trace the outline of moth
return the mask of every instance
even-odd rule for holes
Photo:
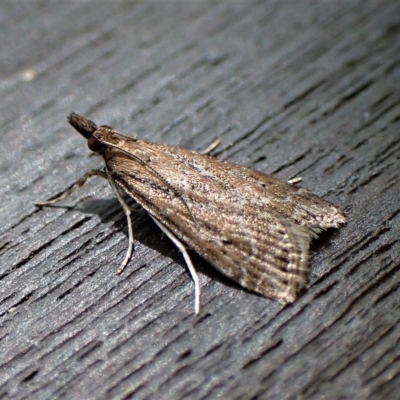
[[[188,248],[198,253],[219,271],[249,290],[277,300],[283,304],[293,302],[306,282],[310,242],[324,229],[337,228],[346,221],[344,214],[334,205],[303,189],[260,172],[187,149],[149,142],[125,136],[106,125],[101,126],[73,112],[68,118],[69,123],[86,139],[89,149],[103,157],[105,162],[105,170],[90,170],[70,188],[52,200],[35,203],[39,206],[51,205],[66,198],[72,191],[81,186],[92,176],[98,176],[108,180],[126,215],[128,226],[129,244],[125,258],[117,272],[122,272],[132,255],[134,241],[130,215],[131,211],[121,195],[122,190],[145,209],[160,228],[180,250],[194,282],[195,290],[195,313],[200,311],[200,286],[198,276],[189,256]]]

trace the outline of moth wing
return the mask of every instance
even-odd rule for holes
[[[191,177],[199,176],[206,180],[212,180],[215,190],[226,191],[240,191],[249,195],[249,205],[256,208],[262,208],[270,212],[276,212],[281,216],[299,225],[306,226],[317,234],[321,229],[336,228],[347,221],[345,216],[336,206],[301,188],[287,183],[264,173],[198,153],[186,149],[132,139],[113,131],[113,135],[98,139],[106,144],[125,149],[127,153],[135,155],[161,176],[166,175],[171,178],[168,169],[174,170],[174,174],[180,175],[183,170]],[[172,181],[171,186],[175,187],[177,183]]]
[[[214,218],[211,226],[208,220],[208,238],[203,237],[201,242],[196,238],[189,244],[213,265],[218,270],[244,287],[265,296],[274,298],[284,304],[295,300],[300,289],[305,285],[306,279],[310,238],[310,232],[308,228],[302,227],[270,214],[266,213],[255,221],[251,216],[232,211],[227,214],[221,214],[221,219]],[[212,237],[212,233],[218,230],[218,234]],[[260,221],[263,226],[260,230]]]
[[[107,166],[119,186],[191,248],[200,254],[221,272],[246,288],[266,296],[275,298],[283,303],[294,302],[298,291],[305,285],[309,244],[318,230],[344,222],[344,217],[336,207],[312,194],[287,184],[267,175],[187,150],[128,138],[113,131],[112,137],[103,136],[101,141],[111,146],[104,155]],[[324,221],[324,214],[332,214],[332,221]]]

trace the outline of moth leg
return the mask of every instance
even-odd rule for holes
[[[128,227],[128,248],[124,259],[116,273],[119,274],[122,272],[128,263],[132,255],[134,248],[134,241],[132,225],[131,216],[131,210],[122,197],[116,184],[114,179],[106,168],[106,178],[109,182],[111,187],[119,202],[122,207],[124,212],[126,216]]]
[[[185,247],[181,241],[168,229],[154,217],[150,214],[149,214],[154,221],[162,231],[175,245],[182,254],[189,270],[191,276],[194,282],[195,288],[195,314],[198,314],[200,310],[200,287],[199,278],[197,273],[193,265],[189,255]]]
[[[303,179],[303,178],[299,176],[300,177],[297,177],[287,180],[287,183],[290,184],[296,184],[302,181]]]
[[[33,203],[37,206],[46,206],[51,205],[63,200],[68,197],[71,193],[80,187],[83,186],[88,179],[93,176],[98,176],[108,180],[107,175],[104,171],[98,170],[94,170],[94,169],[89,171],[84,175],[74,184],[69,188],[58,196],[53,199],[45,201],[37,201]]]
[[[205,149],[199,152],[201,154],[209,155],[208,154],[210,153],[221,144],[221,140],[222,139],[218,138],[213,142]]]

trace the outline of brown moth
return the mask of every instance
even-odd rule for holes
[[[82,186],[89,177],[96,175],[108,179],[127,216],[129,236],[129,248],[118,273],[122,271],[130,259],[133,248],[133,236],[129,209],[120,194],[120,188],[130,196],[147,211],[157,224],[181,251],[195,284],[195,313],[200,309],[200,289],[198,277],[185,246],[193,249],[222,273],[248,289],[286,304],[294,301],[300,289],[305,285],[308,266],[309,244],[321,230],[338,227],[346,221],[344,214],[334,205],[305,190],[262,173],[186,149],[134,139],[123,135],[108,126],[98,126],[93,122],[72,112],[68,119],[69,123],[87,139],[89,148],[103,157],[106,166],[104,171],[94,170],[88,172],[68,190],[53,200],[35,203],[40,206],[53,204],[65,198],[76,188]]]

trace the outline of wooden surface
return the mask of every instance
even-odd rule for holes
[[[0,311],[0,399],[384,399],[400,398],[400,287],[400,3],[396,1],[250,1],[32,1],[2,1],[0,7],[1,140]],[[220,136],[222,143],[215,155],[286,179],[302,175],[302,186],[340,206],[349,217],[347,226],[327,233],[313,244],[308,285],[296,303],[286,307],[246,291],[216,273],[209,265],[194,255],[202,283],[202,308],[199,316],[193,315],[193,284],[178,253],[144,212],[133,216],[137,250],[122,276],[114,275],[128,245],[124,213],[105,182],[95,178],[64,203],[67,207],[37,209],[32,202],[60,194],[88,169],[102,165],[99,159],[90,157],[85,142],[65,121],[71,110],[140,138],[200,150]]]

